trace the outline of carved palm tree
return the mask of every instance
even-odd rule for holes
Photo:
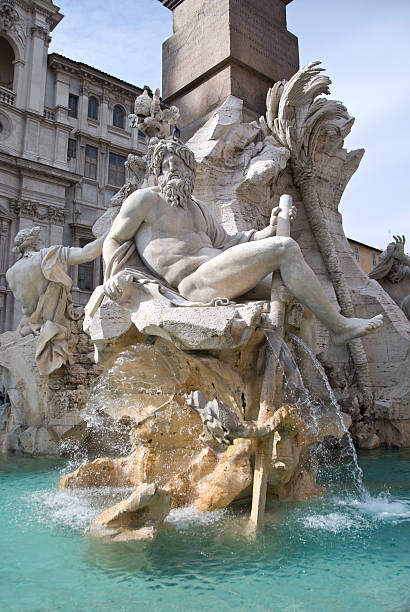
[[[349,317],[355,316],[351,292],[340,266],[337,254],[317,192],[315,158],[319,136],[341,119],[351,120],[346,109],[341,102],[329,100],[318,96],[329,94],[330,78],[320,73],[325,69],[319,67],[320,62],[312,62],[298,71],[288,82],[277,82],[267,95],[267,123],[272,133],[279,143],[290,151],[290,163],[295,184],[299,187],[309,223],[328,271],[342,314]],[[361,339],[353,339],[348,345],[356,373],[357,381],[366,405],[370,405],[371,397],[369,389],[370,383],[367,359]]]

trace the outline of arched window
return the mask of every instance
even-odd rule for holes
[[[88,100],[88,117],[92,119],[98,120],[98,112],[99,104],[98,99],[94,96],[90,96]]]
[[[113,126],[115,126],[124,129],[125,127],[125,113],[124,109],[120,106],[116,105],[113,110]]]
[[[13,50],[11,46],[6,39],[0,37],[0,86],[4,87],[11,90],[13,89],[14,67],[14,63],[15,55]]]

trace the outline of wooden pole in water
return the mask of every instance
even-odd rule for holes
[[[250,523],[252,527],[257,528],[261,521],[265,511],[267,486],[273,450],[273,435],[258,440],[255,460],[252,505]],[[263,423],[266,419],[277,407],[282,398],[279,397],[279,389],[282,378],[279,373],[277,359],[271,348],[267,344],[265,368],[261,392],[258,422]],[[283,338],[285,331],[286,289],[283,283],[279,272],[275,272],[272,279],[270,313],[266,315],[268,325],[274,328],[279,335]],[[290,225],[289,214],[293,201],[291,195],[282,195],[280,199],[280,210],[277,223],[277,236],[290,237]]]

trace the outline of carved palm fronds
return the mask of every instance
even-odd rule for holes
[[[287,82],[278,82],[267,94],[267,124],[276,140],[290,151],[291,169],[295,183],[300,189],[308,220],[329,274],[343,315],[350,317],[354,316],[354,309],[351,292],[342,271],[332,237],[328,227],[326,218],[319,200],[315,178],[315,159],[318,140],[320,135],[329,131],[341,119],[351,121],[346,109],[341,102],[329,100],[319,96],[329,94],[330,78],[322,74],[324,69],[320,67],[320,62],[315,61],[302,68]],[[368,405],[370,401],[370,394],[368,389],[370,384],[366,354],[361,339],[355,339],[349,343],[349,348],[355,368],[358,384]]]
[[[267,94],[267,123],[273,134],[281,145],[287,147],[291,154],[291,162],[294,168],[299,172],[312,169],[318,137],[324,129],[328,129],[332,123],[340,119],[350,120],[350,118],[344,105],[340,102],[317,97],[329,93],[329,86],[331,82],[328,76],[320,74],[324,69],[319,66],[320,62],[312,62],[298,71],[288,82],[278,82]]]

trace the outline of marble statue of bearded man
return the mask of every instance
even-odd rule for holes
[[[217,299],[234,300],[253,290],[263,292],[265,278],[278,270],[288,290],[303,304],[309,308],[330,331],[334,342],[340,344],[373,331],[382,325],[382,314],[370,319],[347,318],[338,313],[329,301],[318,279],[305,261],[298,244],[290,237],[276,236],[278,207],[273,209],[268,226],[258,231],[254,229],[229,235],[205,205],[192,197],[196,171],[196,163],[192,151],[180,141],[160,140],[151,153],[151,170],[157,180],[157,186],[137,190],[125,200],[104,242],[103,254],[107,269],[104,291],[112,300],[119,300],[128,282],[135,279],[131,259],[136,256],[139,263],[134,268],[141,278],[155,279],[181,299],[193,304],[208,304]],[[290,218],[294,217],[296,209],[291,209]]]

